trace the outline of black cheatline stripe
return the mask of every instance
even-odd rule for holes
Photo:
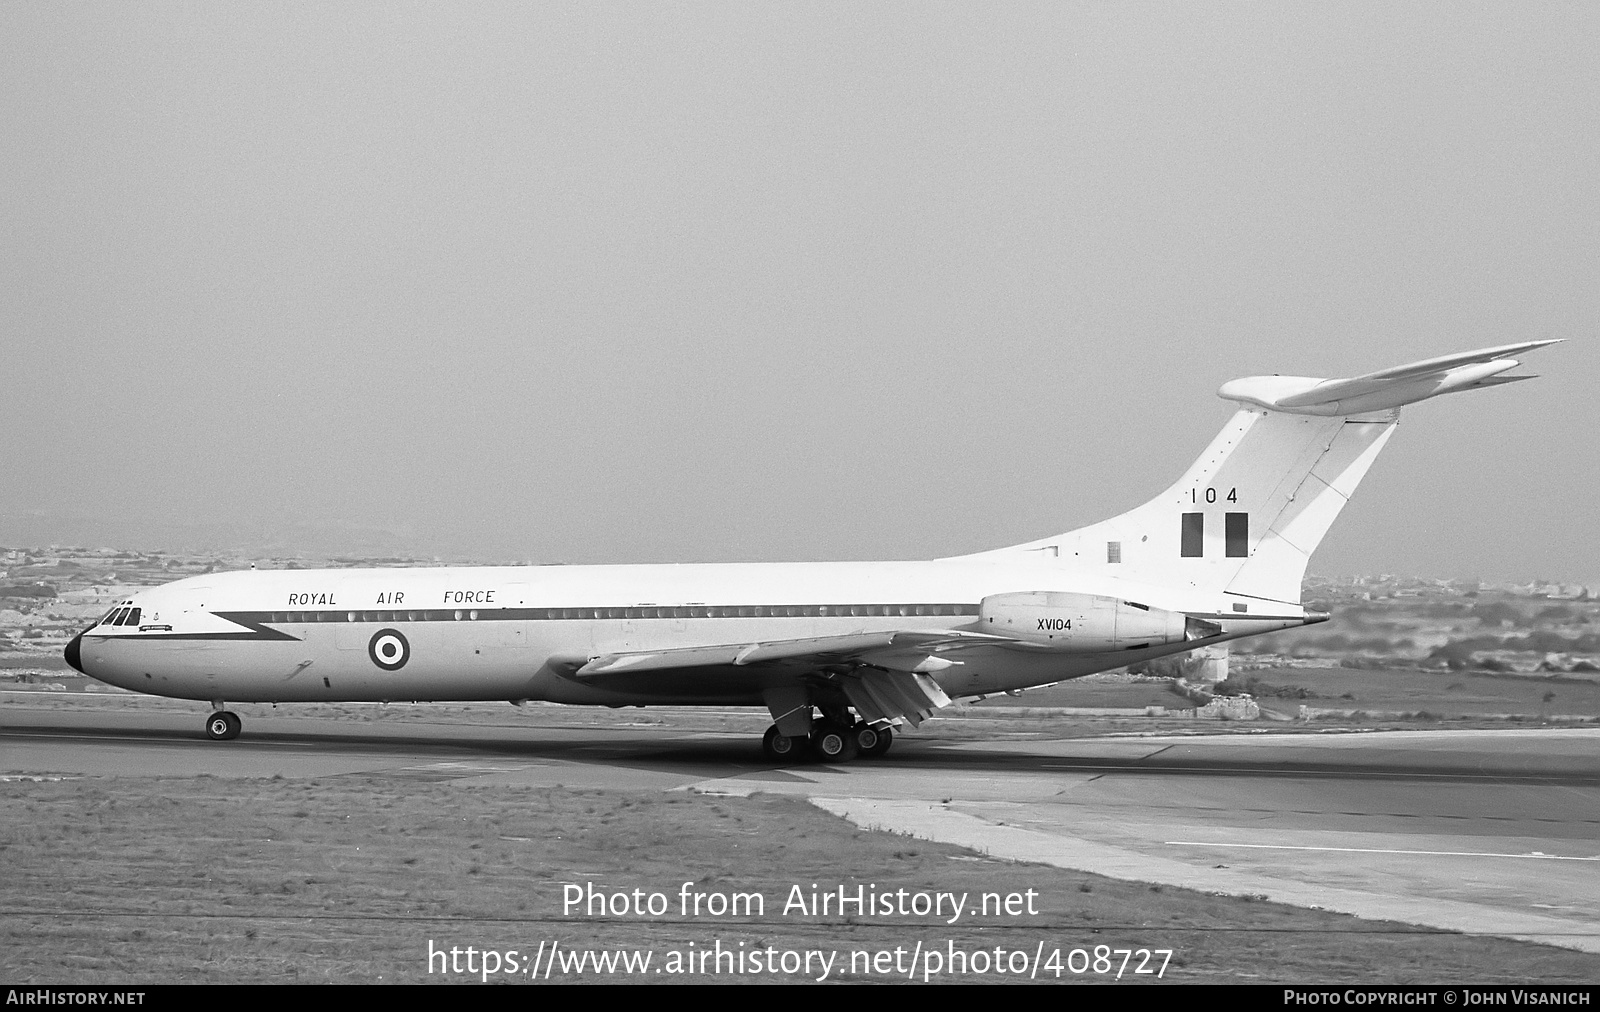
[[[213,612],[215,616],[244,627],[248,631],[232,632],[177,633],[149,632],[126,638],[138,641],[158,640],[220,640],[243,641],[298,641],[299,638],[277,629],[269,628],[263,623],[271,621],[270,613],[250,612]]]
[[[966,603],[763,605],[715,605],[628,607],[516,608],[472,608],[325,610],[289,610],[270,612],[239,612],[215,613],[220,617],[272,634],[277,631],[263,628],[266,624],[449,622],[458,621],[636,621],[747,618],[841,618],[958,617],[979,615],[979,605]],[[282,633],[268,638],[284,638]]]

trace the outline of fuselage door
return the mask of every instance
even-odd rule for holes
[[[524,649],[529,645],[528,622],[526,617],[529,583],[511,583],[503,586],[500,595],[505,615],[494,622],[498,633],[496,640],[500,645]]]
[[[364,649],[367,644],[367,635],[362,631],[366,628],[360,604],[372,595],[373,589],[362,581],[346,580],[340,582],[334,600],[340,606],[335,614],[335,643],[340,650]]]

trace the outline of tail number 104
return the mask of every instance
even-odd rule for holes
[[[1191,489],[1191,502],[1197,504],[1203,501],[1209,504],[1219,502],[1219,490],[1214,487],[1208,487],[1202,492],[1197,489]],[[1238,500],[1236,488],[1229,488],[1225,495],[1221,495],[1222,501],[1236,504]]]

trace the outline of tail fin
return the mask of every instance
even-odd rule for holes
[[[982,554],[988,556],[1031,551],[1053,552],[1063,566],[1091,569],[1103,575],[1233,598],[1235,611],[1246,611],[1250,599],[1297,605],[1308,560],[1395,429],[1401,406],[1445,393],[1497,385],[1531,377],[1502,375],[1519,364],[1509,356],[1558,342],[1545,340],[1455,354],[1348,379],[1260,376],[1230,381],[1218,393],[1241,407],[1184,476],[1155,499],[1118,517],[1055,537]]]

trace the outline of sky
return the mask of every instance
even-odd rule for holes
[[[228,547],[579,563],[931,558],[1018,543],[1096,521],[1146,501],[1177,477],[1231,415],[1216,387],[1251,373],[1346,376],[1483,345],[1565,337],[1527,360],[1541,380],[1416,404],[1311,563],[1311,573],[1600,581],[1600,406],[1600,6],[1592,4],[274,3],[0,3],[0,544],[70,543],[138,548]]]

